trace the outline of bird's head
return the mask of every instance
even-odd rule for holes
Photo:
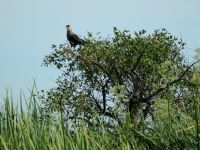
[[[71,25],[66,25],[66,29],[68,30],[72,30],[72,29]]]

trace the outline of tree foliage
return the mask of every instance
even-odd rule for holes
[[[106,39],[99,37],[94,37],[89,32],[87,39],[88,44],[77,49],[71,48],[67,43],[59,46],[52,45],[53,52],[44,57],[43,64],[47,66],[52,65],[57,67],[62,73],[58,78],[56,82],[57,86],[43,93],[43,102],[47,113],[58,111],[64,112],[66,118],[71,120],[77,123],[80,120],[85,120],[88,124],[94,123],[98,124],[99,118],[110,126],[114,123],[121,124],[125,118],[127,112],[132,119],[141,117],[145,118],[149,116],[153,117],[152,112],[156,109],[154,103],[159,99],[169,100],[180,105],[185,110],[191,110],[190,102],[195,96],[192,92],[198,85],[194,80],[196,64],[198,60],[191,64],[187,64],[182,52],[185,46],[184,42],[170,34],[166,29],[156,30],[151,34],[147,34],[145,30],[142,30],[133,34],[126,30],[122,31],[114,27],[114,36]],[[98,119],[94,116],[100,116]]]

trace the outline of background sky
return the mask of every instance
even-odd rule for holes
[[[113,25],[121,29],[126,29],[132,31],[132,32],[144,29],[150,33],[156,29],[165,28],[170,32],[175,35],[182,38],[188,44],[185,53],[186,57],[192,61],[192,57],[194,54],[194,49],[200,46],[200,0],[70,0],[0,0],[0,101],[2,101],[2,97],[5,93],[6,88],[12,89],[13,97],[18,99],[22,88],[25,92],[33,83],[33,78],[36,78],[36,82],[38,89],[49,89],[55,85],[55,80],[59,73],[56,69],[43,67],[41,66],[43,57],[51,52],[50,48],[52,44],[60,44],[66,42],[66,35],[65,24],[71,24],[74,30],[78,35],[85,36],[88,31],[94,33],[100,32],[105,37],[112,32]]]

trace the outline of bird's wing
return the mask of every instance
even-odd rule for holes
[[[73,34],[70,36],[76,41],[80,43],[82,42],[82,39],[78,37],[80,36],[77,36],[79,35]]]

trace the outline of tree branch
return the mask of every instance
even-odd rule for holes
[[[112,67],[114,70],[118,79],[119,85],[122,85],[123,83],[121,76],[120,76],[118,71],[115,66],[112,66]]]
[[[91,94],[92,97],[95,103],[99,109],[101,112],[102,110],[102,109],[99,103],[95,97]]]
[[[103,86],[102,85],[102,90],[103,104],[103,113],[105,113],[106,109],[106,87],[109,81],[109,78]]]
[[[131,72],[134,72],[138,65],[144,53],[144,51],[142,51],[137,59],[136,63],[134,65],[131,70]]]
[[[179,78],[167,84],[165,87],[161,88],[160,88],[151,94],[147,97],[146,98],[142,98],[142,101],[145,102],[151,99],[156,96],[163,91],[168,89],[169,87],[182,80],[182,79],[191,68],[197,63],[199,62],[197,61],[193,63],[188,67],[187,68],[179,77]]]

